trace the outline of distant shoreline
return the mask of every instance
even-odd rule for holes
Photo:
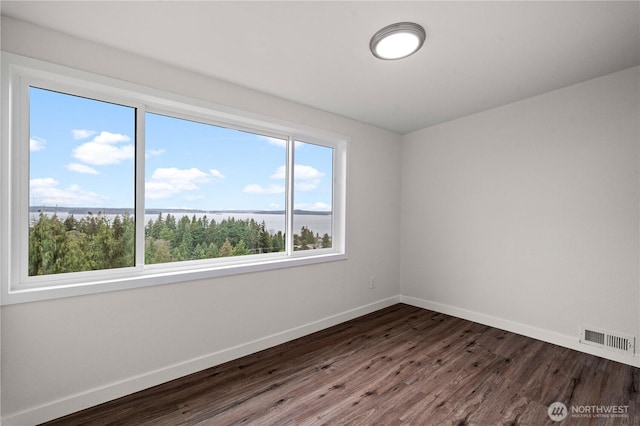
[[[53,213],[62,212],[71,215],[86,215],[91,214],[122,215],[126,214],[133,215],[135,209],[119,208],[74,207],[29,206],[29,213]],[[170,209],[172,208],[162,209],[154,208],[145,210],[145,215],[170,214],[181,214],[185,215],[194,214],[229,214],[233,213],[244,214],[256,214],[265,215],[267,214],[280,215],[285,215],[285,210],[209,210],[187,209]],[[294,210],[294,215],[332,215],[331,211]]]

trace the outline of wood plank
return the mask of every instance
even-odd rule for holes
[[[248,424],[259,425],[433,425],[447,424],[466,425],[506,424],[513,425],[537,425],[554,424],[547,415],[547,406],[558,400],[568,405],[629,405],[629,417],[620,419],[605,418],[575,419],[574,424],[640,424],[640,378],[639,369],[552,345],[512,333],[419,308],[399,304],[296,340],[46,423],[50,425],[216,425]]]

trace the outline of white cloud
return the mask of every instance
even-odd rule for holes
[[[294,177],[296,181],[303,180],[307,180],[318,179],[322,178],[325,174],[311,166],[295,164],[294,169]],[[269,177],[272,179],[285,179],[286,169],[284,165],[277,168],[275,172]]]
[[[133,145],[129,145],[118,147],[106,144],[94,142],[89,142],[75,148],[73,151],[73,156],[82,162],[93,165],[112,165],[121,163],[123,161],[135,158],[134,157],[134,149]]]
[[[318,187],[324,174],[311,166],[303,165],[294,165],[294,185],[296,190],[301,191],[312,191]],[[243,190],[243,192],[251,194],[270,194],[283,193],[285,190],[284,186],[272,184],[266,187],[258,184],[248,184]],[[275,172],[270,177],[271,179],[280,180],[285,180],[286,168],[284,165],[277,168]]]
[[[325,174],[310,166],[302,165],[294,165],[294,176],[296,180],[302,180],[317,179],[322,178]]]
[[[248,184],[243,190],[244,193],[255,194],[273,194],[284,193],[285,188],[279,185],[272,184],[267,187],[262,186],[257,184]]]
[[[146,157],[158,156],[163,155],[166,151],[166,150],[162,148],[160,149],[155,149],[147,150],[145,154],[146,154]]]
[[[294,208],[298,210],[317,211],[331,211],[331,205],[321,202],[317,202],[315,203],[305,203],[295,204]]]
[[[154,199],[167,198],[184,191],[192,191],[200,189],[200,185],[212,182],[211,175],[196,168],[187,169],[167,168],[158,168],[153,173],[150,180],[145,183],[145,194],[147,198]]]
[[[324,178],[324,173],[311,166],[295,164],[294,169],[294,185],[296,190],[303,191],[311,191],[315,189],[320,185],[322,176]],[[277,168],[275,172],[269,177],[272,179],[285,179],[286,168],[284,165]]]
[[[225,179],[226,176],[222,174],[219,170],[215,169],[210,169],[210,174],[214,177],[220,179]]]
[[[85,163],[93,165],[111,165],[118,164],[126,160],[133,159],[135,152],[133,144],[121,146],[113,146],[119,142],[130,142],[130,136],[103,131],[91,141],[78,146],[73,151],[73,156],[77,159]]]
[[[320,182],[319,180],[314,180],[312,181],[296,181],[294,186],[296,191],[301,191],[306,192],[315,190],[318,186],[319,186]]]
[[[50,178],[38,178],[30,180],[30,191],[31,205],[68,206],[86,205],[105,201],[105,198],[94,192],[83,190],[79,185],[74,184],[65,189],[59,188],[59,183],[56,179]]]
[[[271,179],[275,179],[284,180],[286,176],[286,166],[284,165],[279,167],[278,167],[274,173],[270,176]]]
[[[152,175],[152,180],[160,180],[170,182],[181,186],[185,189],[197,189],[196,183],[208,182],[208,175],[204,172],[196,168],[186,169],[179,169],[171,167],[173,168],[157,168]]]
[[[269,144],[283,148],[286,148],[287,139],[283,139],[259,135],[262,139],[266,140]],[[303,144],[302,142],[297,141],[296,140],[295,145],[296,148],[300,148]]]
[[[45,149],[46,141],[45,139],[40,138],[36,136],[30,138],[30,150],[31,152],[40,151]]]
[[[93,139],[93,142],[100,143],[109,144],[113,144],[123,142],[130,142],[130,137],[126,135],[104,131],[103,130],[100,134]]]
[[[97,132],[92,130],[78,129],[74,129],[70,132],[72,132],[73,138],[77,140],[84,139],[88,138],[96,133]]]
[[[287,140],[286,139],[282,139],[264,136],[259,137],[265,140],[269,143],[269,144],[284,148],[286,148],[286,144]]]
[[[69,163],[66,167],[68,170],[80,173],[97,175],[99,172],[93,168],[89,166],[77,163]]]
[[[54,179],[55,178],[35,178],[30,180],[30,188],[33,192],[34,188],[39,188],[52,187],[56,186],[60,183]]]
[[[149,199],[156,199],[167,198],[173,196],[177,192],[174,186],[167,182],[149,181],[145,183],[145,197]]]

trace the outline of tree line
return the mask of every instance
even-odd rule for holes
[[[78,220],[72,214],[62,220],[55,214],[50,216],[40,212],[39,217],[29,225],[29,276],[108,269],[135,266],[135,218],[129,214],[117,215],[111,220],[102,214],[89,214]],[[253,219],[240,220],[230,217],[217,222],[204,216],[199,218],[184,215],[179,219],[173,215],[160,213],[156,220],[150,220],[145,226],[145,264],[153,264],[285,251],[285,233],[278,231],[273,233],[266,229],[264,222],[258,222]],[[331,237],[325,233],[323,237],[304,226],[293,237],[294,250],[305,250],[331,247]]]

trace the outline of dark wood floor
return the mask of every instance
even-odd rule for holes
[[[240,424],[271,425],[540,425],[550,424],[607,425],[640,425],[640,369],[577,352],[497,329],[426,310],[399,304],[297,340],[53,421],[48,425],[217,425]],[[561,423],[553,423],[547,415],[548,406],[557,400],[568,406],[629,406],[627,418],[583,418],[569,417]]]

